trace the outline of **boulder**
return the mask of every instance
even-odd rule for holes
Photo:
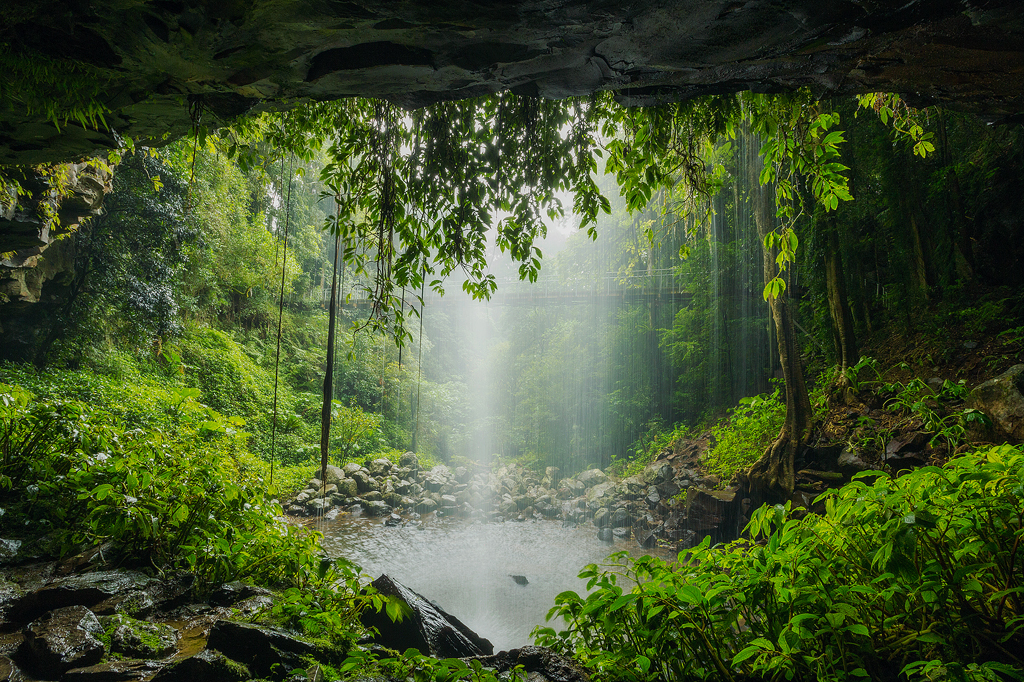
[[[629,527],[631,524],[630,514],[624,508],[619,508],[612,512],[609,519],[609,523],[611,527],[616,529]]]
[[[379,458],[371,461],[367,466],[368,471],[372,476],[379,477],[384,475],[390,472],[394,464],[389,460],[385,458]]]
[[[358,492],[362,493],[377,489],[377,484],[370,476],[368,472],[362,469],[358,469],[350,474],[350,478],[356,481]]]
[[[154,659],[166,657],[176,650],[180,634],[174,627],[161,623],[153,623],[137,620],[122,614],[100,618],[100,624],[110,636],[110,653],[143,659]]]
[[[379,593],[391,599],[397,599],[407,605],[410,611],[401,622],[393,622],[384,611],[378,612],[367,608],[360,616],[364,626],[377,629],[378,633],[372,638],[375,643],[400,651],[414,648],[427,655],[439,658],[465,657],[493,654],[493,647],[489,641],[476,634],[455,617],[441,609],[419,594],[386,575],[382,575],[371,584]]]
[[[317,655],[317,648],[312,644],[283,629],[218,619],[211,629],[207,644],[207,649],[213,649],[244,665],[253,676],[277,680],[283,679],[296,670],[305,669],[304,658]]]
[[[576,480],[583,484],[585,487],[590,488],[603,483],[607,482],[607,477],[604,472],[599,469],[589,469],[577,475]]]
[[[337,485],[346,478],[344,470],[334,465],[328,465],[326,468],[324,479],[328,485],[332,484]]]
[[[846,448],[840,454],[837,459],[837,466],[843,474],[851,476],[859,472],[864,471],[870,468],[859,456],[859,454],[854,448]]]
[[[341,495],[345,497],[354,497],[359,493],[357,481],[351,478],[346,478],[337,482],[338,492]]]
[[[605,508],[600,508],[595,514],[593,520],[594,525],[599,528],[604,528],[609,526],[610,524],[611,513],[609,509]]]
[[[646,501],[649,506],[653,508],[657,506],[661,501],[661,495],[657,487],[652,485],[648,488],[647,492]]]
[[[8,619],[17,622],[27,622],[51,610],[67,606],[79,605],[93,608],[98,613],[114,613],[130,593],[143,591],[155,584],[156,580],[136,571],[112,570],[79,574],[57,579],[38,590],[24,595],[13,604],[8,613]]]
[[[417,455],[413,452],[407,451],[400,456],[399,463],[401,467],[412,469],[420,469],[420,463]]]
[[[358,464],[354,462],[348,462],[343,468],[345,475],[351,477],[353,473],[362,470],[362,467]]]
[[[428,497],[422,499],[415,504],[414,508],[417,513],[424,514],[435,511],[438,505],[433,499]]]
[[[272,593],[264,588],[250,585],[240,581],[235,581],[224,583],[213,590],[207,600],[208,603],[214,606],[231,606],[241,601],[257,596],[268,596]]]
[[[545,468],[545,477],[549,482],[549,487],[556,487],[560,480],[561,471],[558,467],[550,466]]]
[[[195,655],[172,664],[164,668],[152,678],[153,682],[239,682],[252,679],[252,675],[246,666],[229,658],[222,653],[208,648]]]
[[[363,506],[365,512],[368,516],[375,517],[380,517],[390,515],[393,509],[383,501],[378,500],[365,503]]]
[[[527,680],[546,680],[550,682],[589,682],[589,678],[583,669],[571,659],[544,647],[528,646],[503,652],[488,656],[475,657],[484,667],[493,669],[500,674],[506,673],[521,665],[527,674]]]
[[[603,506],[610,506],[609,503],[614,497],[614,492],[616,488],[616,484],[612,482],[606,482],[595,485],[588,490],[586,496],[588,506],[593,509],[599,508]]]
[[[60,678],[62,682],[139,682],[150,679],[164,667],[164,662],[153,660],[126,659],[124,660],[115,660],[86,667],[73,669]],[[0,673],[0,680],[4,680],[2,673]]]
[[[28,625],[24,631],[25,638],[19,650],[19,660],[25,661],[26,667],[38,673],[45,679],[55,679],[73,668],[89,666],[99,663],[105,652],[104,644],[97,638],[103,634],[103,629],[94,613],[84,606],[76,605],[53,610]]]
[[[981,384],[971,391],[967,401],[967,406],[979,410],[991,419],[996,439],[1008,439],[1013,442],[1024,442],[1024,364],[1017,364],[997,377]]]

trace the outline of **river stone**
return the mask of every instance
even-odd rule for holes
[[[612,512],[609,521],[612,528],[621,528],[630,526],[630,515],[625,509],[620,508]]]
[[[74,668],[61,677],[61,682],[140,682],[151,678],[165,666],[164,662],[155,660],[145,660],[128,659],[124,660],[116,660],[81,668]],[[0,680],[4,679],[0,673]]]
[[[344,470],[334,465],[327,465],[324,478],[327,484],[333,484],[337,485],[346,478]]]
[[[348,477],[337,482],[338,490],[339,494],[345,497],[354,497],[359,493],[357,481]]]
[[[400,456],[399,463],[400,466],[412,469],[420,469],[420,463],[417,455],[413,452],[407,451]]]
[[[392,507],[380,500],[367,502],[363,505],[365,513],[369,516],[376,517],[386,516],[392,512]]]
[[[415,504],[415,511],[422,514],[433,512],[438,506],[434,500],[428,497],[429,498],[424,498]]]
[[[601,484],[607,481],[607,476],[599,469],[590,469],[580,473],[576,478],[578,481],[588,488]]]
[[[110,652],[135,658],[148,659],[162,658],[174,652],[180,635],[176,629],[168,625],[137,620],[124,615],[120,614],[101,618],[100,622],[106,632],[110,633]]]
[[[254,676],[275,679],[281,679],[295,670],[306,668],[304,658],[317,656],[316,646],[283,629],[218,619],[211,629],[207,646],[220,652],[232,659],[245,665]]]
[[[357,484],[358,492],[363,493],[377,489],[376,482],[372,480],[368,473],[364,470],[360,469],[351,473],[350,476]]]
[[[593,520],[594,525],[599,528],[604,528],[609,526],[611,514],[610,510],[606,508],[600,508],[595,512]]]
[[[594,509],[599,508],[603,506],[607,506],[613,497],[613,492],[617,486],[611,482],[605,482],[597,485],[589,489],[586,496],[587,505]]]
[[[372,637],[377,644],[403,652],[414,647],[424,654],[439,658],[445,658],[488,655],[493,654],[493,647],[490,642],[475,633],[456,618],[417,593],[386,575],[382,575],[371,584],[381,595],[403,601],[411,609],[411,613],[399,623],[394,622],[383,612],[365,608],[360,617],[367,629],[377,628],[378,633]]]
[[[614,541],[614,535],[612,530],[610,527],[600,528],[598,532],[598,537],[600,541],[609,543]]]
[[[370,474],[377,477],[387,474],[391,470],[393,463],[389,460],[385,458],[379,458],[371,461],[367,466],[367,468]]]
[[[354,462],[348,462],[343,468],[345,475],[351,477],[353,473],[361,470],[362,468],[360,465]]]
[[[30,667],[45,677],[56,678],[73,668],[88,666],[99,663],[105,652],[103,644],[97,637],[103,634],[103,629],[94,613],[84,606],[76,605],[53,610],[28,625],[24,631],[25,638],[21,646],[22,658],[28,662]]]
[[[403,496],[396,492],[390,492],[383,495],[383,501],[387,504],[392,507],[398,507],[402,505]]]
[[[981,384],[971,391],[967,401],[967,406],[981,411],[992,420],[996,438],[1003,438],[1016,442],[1024,442],[1024,364],[1017,364],[997,377]]]
[[[252,675],[246,666],[229,658],[219,651],[207,649],[191,657],[176,662],[164,668],[153,677],[153,682],[239,682],[252,679]]]
[[[320,513],[330,508],[332,503],[330,499],[326,499],[318,497],[307,502],[305,506],[309,513],[314,514]]]
[[[548,487],[555,487],[560,480],[561,475],[561,471],[558,467],[550,466],[545,468],[545,477],[550,482]]]

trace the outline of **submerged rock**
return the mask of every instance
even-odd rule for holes
[[[371,584],[379,593],[387,597],[402,600],[411,610],[401,622],[392,622],[385,612],[364,610],[361,617],[364,626],[378,630],[372,641],[383,646],[400,651],[414,648],[425,654],[440,658],[465,657],[493,654],[493,647],[490,642],[478,635],[456,618],[417,593],[386,575],[382,575]]]

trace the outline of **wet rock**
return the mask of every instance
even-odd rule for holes
[[[668,462],[655,462],[645,468],[641,475],[644,481],[650,485],[656,485],[664,481],[673,479],[674,471]]]
[[[377,489],[377,485],[366,471],[361,469],[359,469],[349,474],[350,478],[356,481],[358,492],[363,493]]]
[[[392,513],[384,520],[384,525],[388,527],[396,527],[402,524],[402,518],[400,515]]]
[[[975,388],[968,397],[967,406],[981,411],[991,420],[995,439],[1005,439],[1015,442],[1024,442],[1024,363],[1014,366],[999,376],[983,383]]]
[[[0,538],[0,565],[16,559],[18,552],[22,545],[22,541],[14,539],[4,539]]]
[[[81,668],[72,669],[61,677],[61,682],[135,682],[150,679],[164,667],[164,663],[160,661],[127,659],[129,660],[116,660]],[[4,679],[0,673],[0,680]]]
[[[847,448],[842,451],[837,459],[837,467],[846,475],[851,476],[859,472],[869,469],[869,466],[859,457],[859,453],[855,450],[851,448]]]
[[[111,570],[74,575],[52,581],[43,588],[27,594],[12,605],[8,615],[9,619],[18,622],[26,622],[54,609],[75,605],[91,607],[107,602],[106,607],[98,610],[103,613],[114,613],[116,604],[123,600],[126,593],[144,590],[156,582],[153,578],[134,571]]]
[[[332,500],[318,497],[307,502],[305,507],[308,512],[313,515],[323,513],[332,506]]]
[[[424,654],[441,658],[489,655],[493,653],[493,647],[489,641],[476,634],[455,617],[439,608],[421,595],[399,583],[386,575],[382,575],[371,584],[380,594],[405,601],[412,613],[399,623],[395,623],[383,612],[379,613],[370,609],[364,610],[361,616],[364,626],[377,629],[378,633],[372,640],[378,644],[401,651],[414,647]]]
[[[527,680],[547,680],[551,682],[589,682],[589,678],[581,667],[572,660],[544,647],[528,646],[514,649],[489,656],[480,656],[475,658],[485,667],[494,669],[499,674],[508,672],[521,665],[528,675]]]
[[[362,467],[358,464],[354,462],[348,462],[343,468],[344,473],[347,477],[351,477],[353,473],[362,470]]]
[[[218,619],[211,629],[207,647],[223,653],[227,657],[244,665],[254,676],[272,679],[282,679],[294,671],[305,667],[304,657],[315,656],[318,651],[314,645],[282,629]]]
[[[609,509],[605,508],[600,508],[595,514],[593,520],[594,525],[599,528],[604,528],[609,526],[611,521],[611,513]]]
[[[219,651],[207,649],[195,655],[172,664],[164,668],[153,678],[153,682],[239,682],[252,679],[252,675],[246,666],[229,658]]]
[[[250,585],[240,581],[235,581],[224,583],[213,590],[207,600],[209,604],[216,606],[231,606],[243,600],[256,596],[268,596],[272,593],[264,588]]]
[[[829,483],[838,483],[842,482],[844,478],[843,474],[839,472],[814,470],[810,469],[802,469],[796,473],[797,475],[806,477]]]
[[[149,659],[162,658],[175,652],[180,635],[176,629],[168,625],[137,620],[121,614],[100,618],[100,624],[110,636],[110,653],[119,654],[134,658]]]
[[[398,507],[402,506],[403,502],[403,496],[396,492],[389,492],[383,496],[383,501],[387,504],[392,507]]]
[[[392,508],[384,502],[379,500],[367,502],[363,505],[365,513],[369,516],[374,517],[379,517],[391,514]]]
[[[438,505],[432,498],[425,498],[416,503],[414,508],[417,513],[424,514],[435,511]]]
[[[354,497],[359,493],[357,481],[351,478],[346,478],[337,482],[338,493],[345,497]]]
[[[324,479],[327,484],[339,485],[341,481],[345,480],[346,475],[343,469],[333,465],[327,465],[325,472]]]
[[[662,500],[667,502],[672,498],[679,494],[681,488],[674,480],[670,479],[655,486]]]
[[[612,529],[613,537],[619,539],[625,539],[629,538],[631,534],[631,530],[627,527],[618,527]]]
[[[68,606],[51,611],[28,625],[24,631],[25,638],[19,650],[19,660],[25,661],[26,667],[46,678],[54,679],[73,668],[89,666],[100,662],[105,652],[104,647],[98,636],[103,634],[103,629],[94,613],[83,606]]]
[[[411,469],[420,469],[420,463],[417,455],[413,452],[407,451],[400,456],[399,463],[400,467],[403,467]]]
[[[372,476],[377,477],[385,475],[391,471],[393,464],[391,461],[385,458],[380,458],[372,460],[367,466],[367,469]]]
[[[559,483],[561,475],[561,471],[558,467],[550,466],[545,468],[545,477],[548,482],[548,487],[555,487]]]
[[[18,666],[9,657],[0,655],[0,681],[7,682],[25,682],[25,677]]]
[[[737,537],[739,529],[736,527],[738,519],[738,510],[737,489],[715,490],[694,486],[687,489],[686,508],[686,527],[700,537],[710,535],[714,543]]]
[[[607,482],[607,477],[604,472],[599,469],[589,469],[577,475],[576,480],[588,488]]]
[[[609,506],[614,497],[614,492],[617,485],[611,481],[593,486],[587,491],[586,498],[588,507],[595,509],[605,506]]]
[[[307,489],[314,491],[319,490],[323,486],[323,482],[318,478],[311,478],[306,485]]]
[[[510,576],[516,584],[525,586],[530,583],[526,576],[520,575],[510,574]]]
[[[614,535],[613,531],[610,527],[601,528],[598,532],[598,537],[600,541],[607,542],[609,543],[614,541]]]
[[[363,500],[367,502],[375,502],[383,500],[383,496],[380,491],[374,490],[366,492],[362,495]]]
[[[621,528],[630,526],[630,515],[625,509],[620,508],[612,512],[609,521],[612,528]]]
[[[648,489],[646,499],[647,504],[652,508],[657,506],[661,501],[661,495],[657,487],[652,486]]]
[[[453,475],[456,481],[460,483],[467,483],[470,479],[471,475],[469,471],[466,467],[459,466],[453,471]]]
[[[638,533],[634,533],[636,537],[637,543],[640,547],[647,549],[654,548],[657,544],[657,536],[653,530],[645,530]]]

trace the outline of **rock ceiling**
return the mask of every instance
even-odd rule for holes
[[[902,92],[920,102],[948,101],[998,119],[1024,112],[1024,8],[1018,0],[546,0],[92,0],[42,0],[2,14],[0,32],[10,54],[80,60],[98,68],[108,81],[103,94],[110,129],[147,141],[178,137],[190,129],[189,102],[201,99],[205,109],[223,121],[254,108],[284,108],[299,100],[379,95],[408,108],[502,90],[557,99],[611,88],[625,104],[646,105],[709,93],[750,89],[764,91],[809,86],[823,96],[882,90]],[[67,160],[113,144],[113,134],[69,124],[58,130],[37,112],[29,115],[0,75],[4,101],[0,116],[0,164]]]

